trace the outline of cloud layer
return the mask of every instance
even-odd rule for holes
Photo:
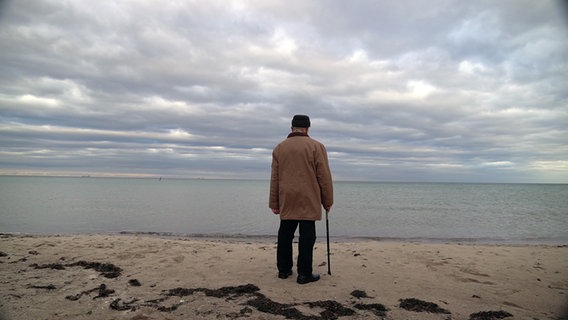
[[[35,1],[19,0],[0,3],[0,174],[75,174],[268,179],[272,148],[288,134],[291,117],[298,112],[312,117],[311,136],[327,145],[334,177],[343,180],[501,182],[568,182],[568,25],[565,7],[554,1],[509,0],[497,1],[251,1]]]

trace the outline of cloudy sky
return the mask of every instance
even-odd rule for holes
[[[272,148],[288,134],[293,114],[308,114],[312,120],[311,136],[326,144],[335,180],[487,182],[541,182],[568,183],[568,17],[561,1],[508,0],[466,1],[433,0],[427,1],[396,0],[178,1],[0,0],[0,174],[104,175],[268,179]]]

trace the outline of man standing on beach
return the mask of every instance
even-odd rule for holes
[[[297,267],[298,276],[297,283],[302,284],[318,281],[320,276],[312,273],[313,255],[313,249],[316,237],[315,221],[322,219],[322,205],[327,212],[333,204],[333,190],[332,179],[325,145],[309,137],[310,118],[305,115],[295,115],[292,120],[291,132],[288,137],[275,147],[272,154],[272,160],[269,207],[273,213],[280,216],[280,226],[278,232],[277,259],[278,278],[285,279],[292,275],[293,257],[293,240],[295,232],[299,224],[299,237]]]

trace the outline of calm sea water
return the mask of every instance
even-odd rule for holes
[[[280,220],[267,208],[269,181],[144,179],[25,177],[0,177],[0,232],[52,234],[81,233],[149,232],[214,236],[274,236]],[[330,231],[332,239],[365,238],[435,241],[472,241],[498,243],[545,243],[568,244],[568,185],[532,184],[492,184],[335,182],[335,204],[330,214]],[[325,236],[325,221],[317,223],[318,235],[322,240]]]

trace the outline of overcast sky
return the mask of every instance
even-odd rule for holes
[[[568,24],[566,9],[560,1],[509,0],[467,1],[428,0],[242,1],[131,1],[0,0],[0,174],[138,175],[143,176],[269,179],[272,148],[288,135],[293,114],[308,114],[312,120],[311,136],[326,145],[335,180],[470,182],[543,182],[568,183]]]

